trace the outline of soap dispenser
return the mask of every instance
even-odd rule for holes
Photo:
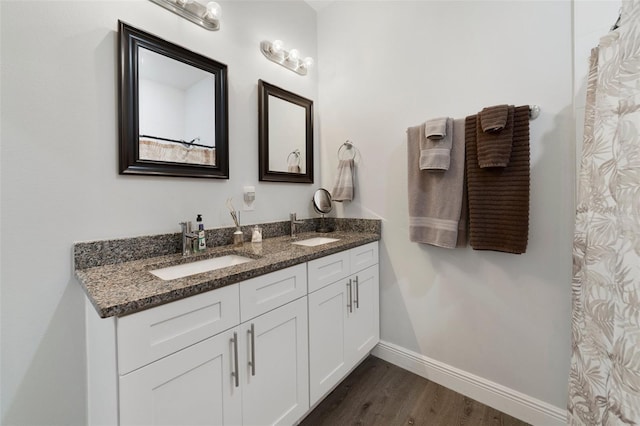
[[[198,225],[198,251],[202,251],[206,250],[206,243],[204,225],[202,221],[202,215],[198,213],[196,221]]]

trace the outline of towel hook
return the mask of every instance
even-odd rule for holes
[[[338,149],[338,154],[337,152],[338,158],[339,160],[346,159],[350,159],[355,160],[358,151],[354,144],[349,140],[346,140]],[[349,158],[342,158],[341,155],[350,151],[352,152],[352,156]]]

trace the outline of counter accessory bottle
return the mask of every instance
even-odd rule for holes
[[[251,240],[253,243],[262,242],[262,229],[257,225],[255,225],[255,226],[252,233],[252,240]]]
[[[202,251],[206,250],[206,241],[205,236],[204,225],[202,221],[202,215],[198,214],[196,219],[198,226],[198,251]]]

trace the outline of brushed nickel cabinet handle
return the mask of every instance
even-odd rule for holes
[[[353,311],[352,291],[352,279],[349,279],[348,283],[346,284],[348,289],[348,302],[347,306],[351,314]]]
[[[356,295],[355,300],[355,305],[356,309],[359,309],[359,283],[358,276],[356,276],[355,279],[355,291]]]
[[[233,342],[234,352],[234,363],[235,371],[232,371],[231,375],[234,377],[235,383],[235,387],[239,387],[239,377],[238,356],[238,345],[237,332],[233,332],[234,335],[230,342]]]
[[[255,331],[254,324],[252,323],[249,331],[247,332],[249,333],[251,337],[250,341],[251,349],[251,358],[248,364],[251,368],[251,375],[255,377]]]

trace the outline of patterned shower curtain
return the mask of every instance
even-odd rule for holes
[[[569,383],[568,422],[572,425],[640,425],[640,0],[623,1],[619,28],[603,37],[592,53],[588,84],[584,142],[582,155],[573,253],[572,312],[572,356]]]

